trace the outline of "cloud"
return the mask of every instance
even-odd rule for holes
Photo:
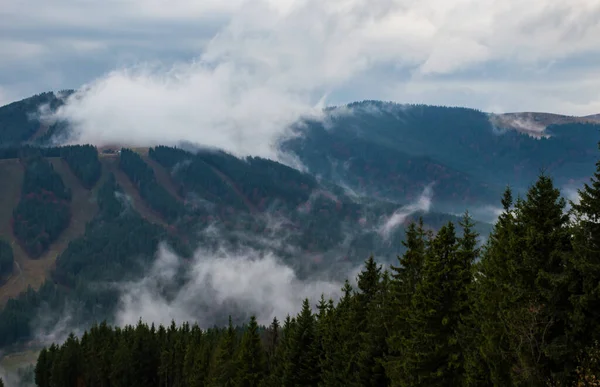
[[[576,204],[579,204],[581,198],[579,194],[578,190],[579,189],[572,186],[565,186],[567,187],[563,187],[562,193],[567,200]]]
[[[97,142],[123,140],[147,145],[184,139],[224,148],[236,153],[275,157],[273,146],[286,131],[286,126],[303,114],[312,114],[320,102],[339,103],[368,98],[450,105],[464,105],[485,110],[541,110],[575,114],[591,114],[600,111],[599,68],[600,3],[594,0],[575,0],[564,3],[547,0],[535,0],[526,4],[516,0],[421,0],[334,0],[325,2],[314,0],[240,0],[231,2],[178,0],[174,2],[136,0],[103,2],[93,0],[81,2],[27,0],[3,5],[0,15],[5,22],[0,31],[9,45],[21,44],[45,49],[25,51],[30,59],[4,65],[0,81],[14,96],[41,87],[80,87],[80,80],[86,80],[87,86],[59,115],[74,122],[81,135],[80,141]]]
[[[62,310],[58,313],[46,304],[42,304],[37,311],[35,318],[31,323],[31,326],[34,337],[33,342],[39,345],[48,346],[54,343],[63,343],[68,337],[72,333],[80,337],[84,329],[75,319],[77,312],[81,307],[81,305],[77,306],[74,302],[68,301],[62,306]]]
[[[163,246],[159,251],[154,265],[142,280],[123,285],[116,320],[119,325],[134,324],[140,319],[150,322],[168,324],[173,320],[180,323],[184,321],[198,322],[200,326],[207,327],[223,322],[228,314],[246,317],[254,313],[260,323],[267,324],[276,316],[281,319],[298,312],[303,298],[309,298],[314,305],[322,294],[336,299],[341,292],[342,283],[325,278],[300,279],[291,267],[282,262],[280,258],[268,250],[260,251],[249,248],[233,249],[221,247],[214,250],[202,249],[196,252],[191,262],[186,262]],[[168,290],[178,283],[183,284],[180,288]]]
[[[433,194],[432,184],[428,184],[416,201],[397,210],[390,216],[384,219],[378,230],[379,234],[385,239],[389,238],[392,232],[399,226],[403,224],[408,217],[417,212],[428,212],[431,207]]]

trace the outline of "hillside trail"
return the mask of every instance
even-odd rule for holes
[[[234,191],[247,207],[251,214],[256,214],[259,212],[252,202],[247,198],[231,178],[214,166],[210,166],[214,173],[218,175],[223,181],[231,187],[233,191]]]
[[[111,154],[109,155],[101,155],[100,160],[103,166],[104,171],[113,173],[117,182],[128,196],[132,199],[134,210],[138,212],[142,217],[151,223],[157,224],[166,227],[170,226],[164,221],[160,215],[148,207],[145,202],[141,197],[138,190],[128,177],[119,167],[119,156],[116,154]]]
[[[154,172],[157,182],[167,190],[167,192],[177,200],[181,202],[184,200],[179,194],[171,177],[167,170],[157,162],[151,158],[147,154],[142,156],[142,158],[147,165],[151,167]]]
[[[68,246],[69,242],[81,236],[85,231],[85,226],[94,216],[97,212],[97,206],[90,191],[84,188],[65,162],[59,158],[48,158],[55,170],[61,177],[66,186],[70,189],[72,194],[71,207],[71,219],[68,227],[64,230],[56,241],[37,259],[30,258],[12,232],[10,221],[13,209],[19,204],[21,187],[23,180],[23,167],[18,159],[0,160],[0,181],[9,181],[13,184],[2,184],[0,188],[0,196],[2,200],[0,207],[0,235],[9,241],[13,249],[16,270],[0,289],[0,307],[10,298],[14,298],[29,287],[37,289],[41,286],[50,272],[54,267],[57,258]]]

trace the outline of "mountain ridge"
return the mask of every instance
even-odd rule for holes
[[[164,146],[126,148],[119,144],[97,146],[53,146],[52,137],[68,134],[68,124],[56,122],[43,128],[36,113],[41,103],[55,109],[63,100],[47,93],[0,109],[0,176],[6,175],[11,184],[4,189],[8,198],[0,206],[0,238],[16,243],[15,229],[10,227],[10,219],[17,218],[20,242],[42,259],[17,250],[12,277],[0,287],[0,347],[33,339],[33,319],[44,304],[58,310],[68,301],[80,306],[78,325],[105,318],[119,300],[118,289],[96,289],[93,284],[134,280],[145,273],[163,241],[185,260],[200,246],[214,250],[224,245],[232,251],[247,248],[271,252],[303,279],[321,270],[342,275],[371,254],[390,260],[403,251],[403,226],[422,215],[428,229],[435,230],[448,221],[457,222],[457,215],[467,209],[480,216],[477,229],[485,236],[495,218],[498,199],[506,184],[514,186],[517,194],[531,183],[542,167],[549,166],[559,185],[574,184],[588,177],[596,159],[598,124],[545,115],[541,118],[550,136],[538,139],[516,130],[497,130],[488,114],[473,109],[397,104],[367,101],[326,109],[323,120],[305,120],[293,129],[302,135],[281,143],[281,150],[294,155],[306,168],[305,172],[266,158],[235,156],[221,149]],[[60,210],[67,207],[71,214],[66,225]]]

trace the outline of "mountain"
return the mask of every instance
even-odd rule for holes
[[[403,105],[378,101],[364,101],[326,110],[325,119],[304,121],[297,129],[300,135],[284,143],[283,148],[296,154],[312,173],[347,186],[353,190],[374,197],[398,200],[415,197],[427,185],[433,183],[435,192],[434,208],[446,211],[496,204],[496,199],[507,184],[519,192],[524,192],[542,170],[551,175],[560,187],[580,184],[592,174],[596,155],[600,124],[592,118],[579,118],[533,113],[524,113],[505,115],[492,115],[472,109],[421,105]],[[536,138],[524,133],[516,118],[537,120],[542,138]]]
[[[72,325],[110,318],[119,301],[119,288],[103,284],[137,280],[149,270],[163,241],[188,263],[198,247],[239,252],[247,249],[274,254],[303,279],[325,271],[342,279],[371,253],[388,262],[402,251],[403,227],[420,215],[429,229],[437,229],[468,208],[474,211],[496,207],[501,193],[508,183],[523,191],[544,167],[560,185],[571,185],[588,178],[594,167],[599,126],[590,119],[543,119],[543,136],[537,139],[520,130],[510,116],[491,115],[470,109],[365,101],[327,109],[320,120],[304,120],[293,128],[300,135],[282,142],[281,149],[294,155],[306,168],[305,173],[272,160],[255,157],[238,158],[223,151],[205,148],[160,146],[149,148],[74,146],[54,147],[54,140],[70,133],[66,122],[46,123],[43,114],[59,107],[71,90],[60,94],[44,93],[0,108],[0,244],[0,302],[5,306],[0,313],[0,348],[35,338],[41,311],[62,310],[67,305],[75,309]],[[479,216],[478,230],[484,237],[489,232],[494,215]],[[49,313],[43,324],[50,327],[60,316]],[[216,320],[233,312],[225,308]]]
[[[221,151],[201,151],[195,154],[177,148],[163,147],[139,149],[100,150],[91,146],[45,147],[20,146],[0,150],[0,176],[4,181],[0,211],[0,237],[8,247],[14,263],[12,269],[3,272],[0,299],[5,305],[0,315],[1,347],[33,336],[33,320],[44,306],[58,311],[67,302],[79,305],[77,324],[109,317],[119,299],[118,289],[97,287],[93,284],[133,280],[143,275],[151,265],[160,244],[165,241],[179,255],[188,259],[198,247],[225,247],[232,251],[248,248],[275,254],[302,278],[327,270],[338,271],[341,277],[371,253],[391,259],[402,250],[402,225],[419,215],[423,216],[427,225],[435,229],[450,220],[457,221],[454,216],[411,209],[397,217],[398,203],[377,200],[359,201],[344,194],[344,190],[332,184],[322,183],[310,175],[270,160],[255,158],[240,159]],[[283,242],[276,246],[271,245],[273,240]]]

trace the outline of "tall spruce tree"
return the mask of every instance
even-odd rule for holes
[[[507,210],[510,196],[508,190],[503,202],[506,211],[500,217],[492,234],[479,268],[477,313],[481,316],[482,339],[480,348],[487,364],[491,381],[497,385],[514,385],[518,384],[537,385],[549,382],[564,382],[569,366],[566,331],[570,307],[568,301],[568,257],[571,252],[571,240],[564,200],[554,186],[551,178],[542,174],[530,188],[525,199],[517,200],[513,210]]]
[[[265,355],[258,329],[258,325],[255,316],[252,316],[248,325],[245,330],[238,353],[238,379],[236,385],[239,387],[258,387],[264,377],[266,369],[265,359]]]
[[[364,386],[387,386],[387,378],[382,367],[383,358],[387,355],[386,330],[382,328],[385,316],[381,266],[377,264],[372,254],[365,263],[363,269],[357,278],[358,292],[355,296],[353,319],[353,325],[358,333],[355,337],[358,341],[358,352],[356,357],[357,371],[357,380]]]
[[[464,374],[464,362],[459,342],[459,331],[461,323],[461,314],[465,307],[464,295],[466,295],[465,270],[470,271],[470,267],[466,267],[457,254],[457,241],[454,225],[449,223],[441,228],[426,252],[422,279],[417,286],[408,320],[409,326],[409,333],[405,343],[406,352],[403,365],[404,372],[412,376],[412,386],[436,386],[461,385]]]
[[[574,253],[571,259],[573,271],[570,290],[571,294],[570,301],[573,305],[572,324],[573,346],[581,350],[586,346],[600,339],[600,292],[600,159],[596,164],[596,171],[587,184],[579,192],[579,203],[572,203],[573,214],[575,219],[573,231],[574,239]]]
[[[480,385],[511,386],[511,368],[513,361],[508,342],[505,336],[505,327],[499,315],[513,304],[514,295],[512,281],[516,266],[518,251],[516,247],[515,217],[513,206],[514,202],[511,187],[506,187],[501,202],[503,208],[483,250],[481,260],[475,267],[476,280],[474,286],[473,314],[479,317],[475,321],[475,334],[474,338],[477,351],[470,352],[467,361],[467,384],[476,386]]]
[[[414,382],[410,374],[404,370],[406,349],[405,345],[409,332],[408,318],[412,309],[412,298],[421,279],[427,246],[431,239],[431,233],[424,231],[423,219],[419,218],[418,223],[411,223],[406,231],[406,238],[402,243],[406,248],[406,252],[399,258],[399,266],[391,266],[392,276],[389,284],[391,295],[386,310],[388,338],[387,337],[388,352],[385,363],[385,371],[391,382],[391,386],[411,386]]]
[[[280,341],[280,324],[278,318],[274,317],[270,325],[267,329],[266,334],[266,364],[267,370],[269,375],[275,372],[279,362],[278,354],[278,348]]]
[[[304,299],[302,309],[297,317],[295,325],[291,335],[290,347],[285,360],[285,364],[283,385],[288,386],[317,386],[320,380],[320,370],[317,334],[315,318],[312,313],[308,299]]]
[[[532,369],[531,376],[534,381],[566,383],[568,375],[574,368],[574,353],[570,352],[567,332],[571,308],[569,301],[569,280],[568,275],[569,257],[572,253],[571,230],[569,226],[569,217],[565,210],[566,202],[549,176],[542,174],[528,192],[526,199],[517,205],[517,224],[523,240],[521,245],[522,268],[519,272],[519,279],[525,291],[521,311],[525,310],[523,322],[536,328],[535,342],[538,347],[535,351],[537,358],[521,352],[519,358]],[[530,332],[521,332],[522,328],[517,327],[521,342],[523,333],[531,336]]]
[[[278,343],[275,349],[274,361],[270,366],[269,375],[262,381],[261,386],[266,387],[278,387],[283,385],[286,377],[286,369],[290,354],[293,334],[295,327],[295,319],[287,315],[281,330],[281,335],[278,340]]]
[[[236,333],[232,323],[231,317],[229,317],[229,323],[227,328],[216,351],[216,352],[212,374],[211,386],[220,387],[231,387],[235,385],[237,374],[237,367],[235,355],[236,353]]]
[[[331,308],[331,311],[323,321],[324,324],[322,338],[323,352],[320,357],[321,380],[319,385],[324,387],[334,386],[360,386],[360,381],[357,376],[357,365],[359,346],[358,333],[354,326],[355,306],[356,298],[352,287],[347,280],[342,288],[343,294],[335,308]]]

